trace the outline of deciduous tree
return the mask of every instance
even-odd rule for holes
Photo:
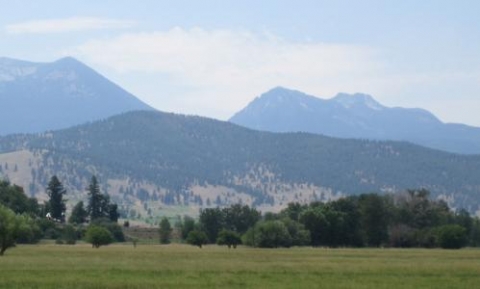
[[[206,234],[202,231],[198,230],[194,230],[190,232],[189,233],[186,240],[188,244],[194,245],[200,247],[198,248],[202,248],[202,246],[208,243],[208,238]]]
[[[230,247],[236,248],[237,246],[238,245],[242,243],[240,235],[237,232],[229,230],[223,230],[218,234],[217,243],[219,245],[225,245],[229,247],[227,248],[232,248]]]
[[[5,251],[10,248],[15,246],[18,237],[23,234],[28,234],[31,230],[30,223],[26,215],[19,215],[15,214],[12,210],[0,204],[0,256],[3,256]]]
[[[159,226],[160,242],[162,244],[166,244],[170,243],[171,239],[171,235],[172,229],[171,225],[169,221],[166,217],[163,217],[161,221]]]

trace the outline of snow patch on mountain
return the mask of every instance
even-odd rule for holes
[[[4,57],[0,57],[0,82],[7,82],[14,81],[19,78],[27,76],[36,73],[39,65],[42,65],[39,63],[25,61],[21,61],[9,58]]]
[[[356,106],[361,105],[373,110],[384,110],[382,109],[386,108],[376,101],[369,95],[357,93],[353,95],[345,94],[346,93],[341,93],[332,99],[332,100],[340,104],[344,107],[348,109],[350,109]]]

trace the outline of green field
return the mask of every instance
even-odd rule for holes
[[[478,288],[480,281],[480,250],[468,249],[461,250],[391,249],[326,249],[322,248],[256,249],[241,247],[235,250],[216,246],[207,246],[202,249],[185,245],[141,245],[134,248],[130,245],[114,245],[93,249],[88,245],[44,245],[20,246],[7,251],[5,256],[0,258],[0,288],[389,288]]]

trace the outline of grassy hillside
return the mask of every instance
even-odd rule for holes
[[[375,191],[386,192],[423,187],[429,189],[435,197],[442,196],[455,206],[465,207],[473,211],[477,210],[480,202],[480,156],[464,156],[432,150],[401,142],[384,142],[338,139],[302,133],[275,134],[250,130],[228,123],[204,118],[154,112],[132,112],[113,117],[106,120],[59,131],[38,135],[19,135],[0,138],[0,157],[1,173],[12,179],[22,173],[24,187],[35,193],[41,193],[44,186],[52,174],[57,174],[67,187],[81,196],[92,174],[96,174],[103,183],[103,189],[111,194],[114,200],[122,204],[127,208],[151,215],[162,206],[176,205],[194,207],[221,205],[239,201],[255,205],[273,208],[284,205],[290,201],[307,201],[328,199],[344,195]],[[19,151],[30,158],[16,158],[14,162],[8,156]]]

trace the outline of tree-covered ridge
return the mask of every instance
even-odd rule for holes
[[[271,202],[278,184],[303,184],[327,188],[346,195],[374,191],[399,191],[411,188],[428,188],[434,196],[445,195],[454,198],[456,206],[465,207],[474,212],[478,208],[480,187],[480,156],[464,156],[437,151],[402,142],[388,142],[338,139],[303,133],[293,133],[277,134],[250,130],[228,123],[200,117],[179,115],[156,112],[133,112],[120,115],[104,120],[64,130],[37,135],[20,135],[0,138],[0,148],[3,152],[25,149],[42,155],[44,168],[50,168],[52,172],[63,171],[68,178],[64,181],[80,188],[94,171],[102,180],[115,179],[127,179],[139,182],[148,182],[175,194],[185,194],[182,198],[189,197],[188,190],[192,185],[219,185],[249,194],[259,204]],[[166,193],[162,201],[169,200]],[[256,180],[249,183],[241,180]]]

